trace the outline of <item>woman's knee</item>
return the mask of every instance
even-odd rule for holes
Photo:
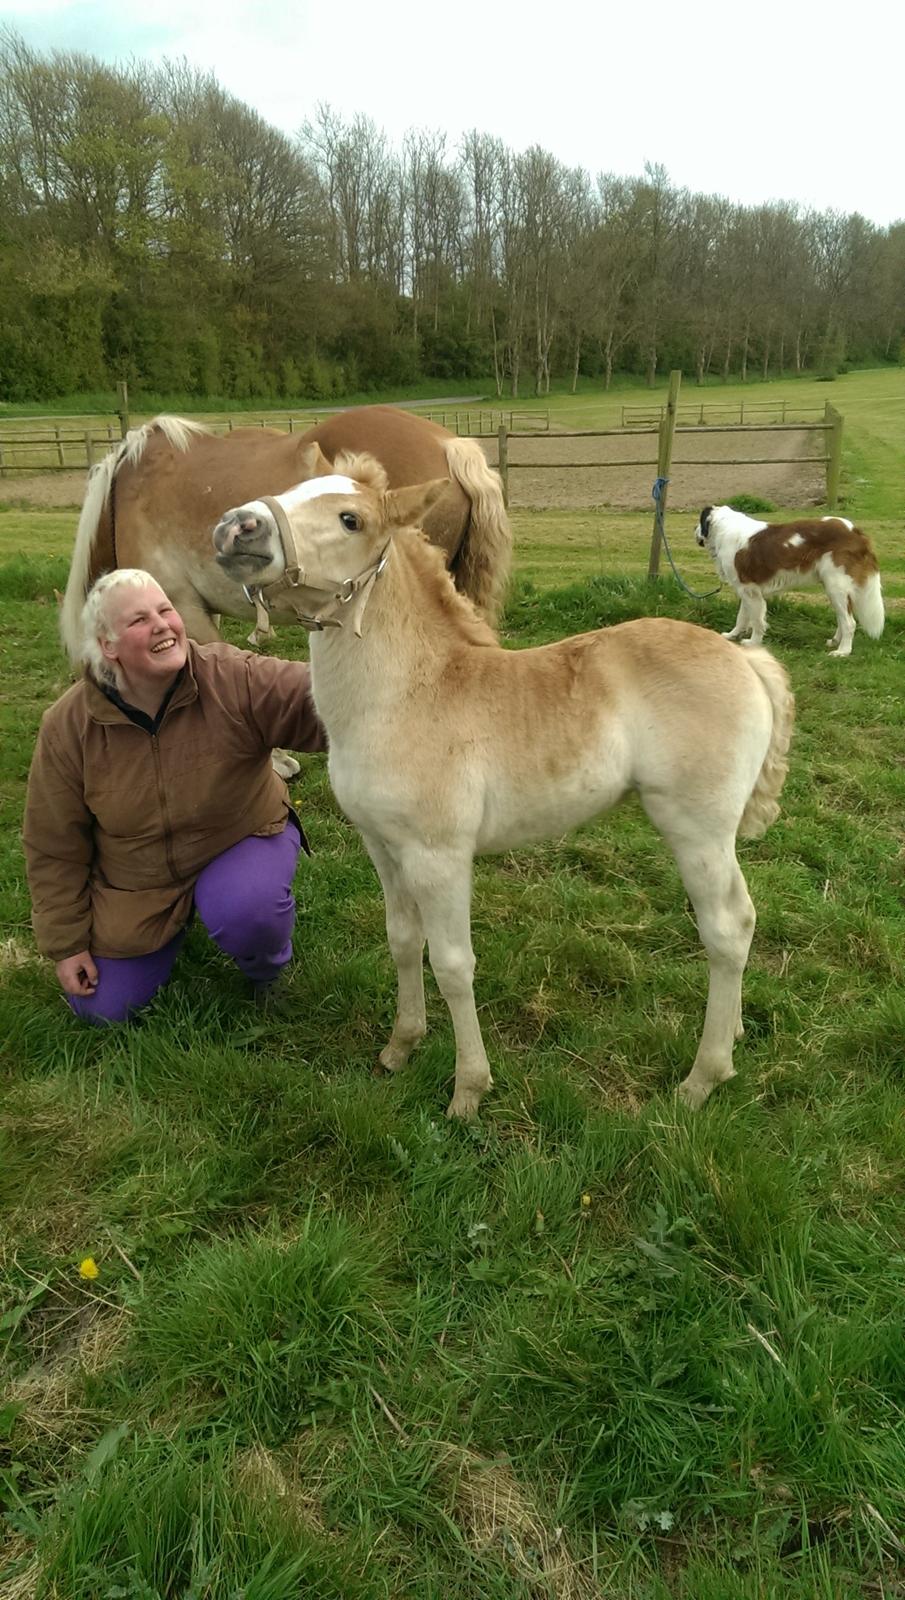
[[[291,935],[295,912],[295,902],[292,894],[284,892],[278,896],[239,899],[220,909],[218,916],[210,922],[201,911],[202,918],[211,936],[219,946],[230,954],[250,950],[281,948]]]
[[[215,942],[230,953],[237,949],[282,946],[291,933],[295,912],[295,901],[290,885],[298,848],[291,848],[282,835],[273,839],[247,840],[211,863],[199,877],[195,892],[195,904],[202,921]]]
[[[163,948],[144,956],[128,958],[96,957],[98,981],[94,992],[88,996],[66,996],[70,1008],[80,1019],[96,1025],[125,1023],[147,1006],[169,979],[175,960],[184,938],[184,933],[180,932]]]

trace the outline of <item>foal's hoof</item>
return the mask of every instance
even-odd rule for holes
[[[378,1059],[380,1068],[389,1073],[395,1073],[401,1070],[406,1064],[408,1056],[395,1045],[388,1043],[381,1052]]]
[[[730,1067],[719,1070],[709,1081],[696,1077],[693,1072],[678,1086],[677,1093],[680,1100],[691,1109],[696,1110],[702,1106],[719,1083],[725,1082],[736,1076],[735,1068]]]
[[[680,1101],[686,1105],[689,1109],[696,1110],[702,1106],[712,1091],[713,1085],[707,1086],[685,1080],[678,1086],[677,1095]]]
[[[456,1091],[446,1113],[447,1118],[456,1118],[464,1120],[470,1120],[478,1114],[482,1095],[481,1091],[461,1089]]]

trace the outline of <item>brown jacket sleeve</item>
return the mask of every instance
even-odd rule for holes
[[[27,875],[32,901],[32,923],[39,950],[55,962],[91,948],[91,915],[89,876],[94,852],[92,815],[84,801],[83,776],[77,758],[64,752],[44,718],[39,733],[28,781],[23,830]]]
[[[317,715],[311,695],[311,678],[308,664],[248,653],[245,658],[251,718],[269,747],[282,747],[295,751],[315,753],[327,750],[326,733]]]

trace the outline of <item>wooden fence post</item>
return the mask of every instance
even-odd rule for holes
[[[504,502],[508,510],[509,503],[508,443],[506,425],[501,421],[498,431],[498,468],[501,478]]]
[[[681,369],[673,369],[670,374],[670,383],[668,401],[660,421],[657,473],[658,478],[668,478],[670,469],[678,398],[681,381]],[[648,578],[657,578],[659,570],[659,556],[661,540],[659,513],[665,515],[667,495],[667,485],[663,484],[659,504],[655,511],[649,558]]]
[[[838,509],[843,425],[843,416],[827,401],[825,407],[825,421],[827,426],[826,443],[826,499],[829,512],[835,513]]]
[[[118,415],[120,423],[121,437],[125,438],[129,430],[130,425],[128,395],[128,388],[125,380],[121,380],[118,384],[118,396],[119,400]]]

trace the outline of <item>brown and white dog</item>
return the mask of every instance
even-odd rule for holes
[[[821,583],[837,617],[836,633],[827,642],[834,656],[843,657],[850,655],[857,620],[872,639],[881,636],[885,618],[878,564],[869,539],[846,518],[833,517],[776,524],[764,523],[725,505],[703,508],[695,535],[699,546],[709,549],[721,578],[735,589],[741,600],[735,626],[723,636],[734,640],[749,632],[742,644],[761,645],[766,629],[766,595],[785,589]]]

